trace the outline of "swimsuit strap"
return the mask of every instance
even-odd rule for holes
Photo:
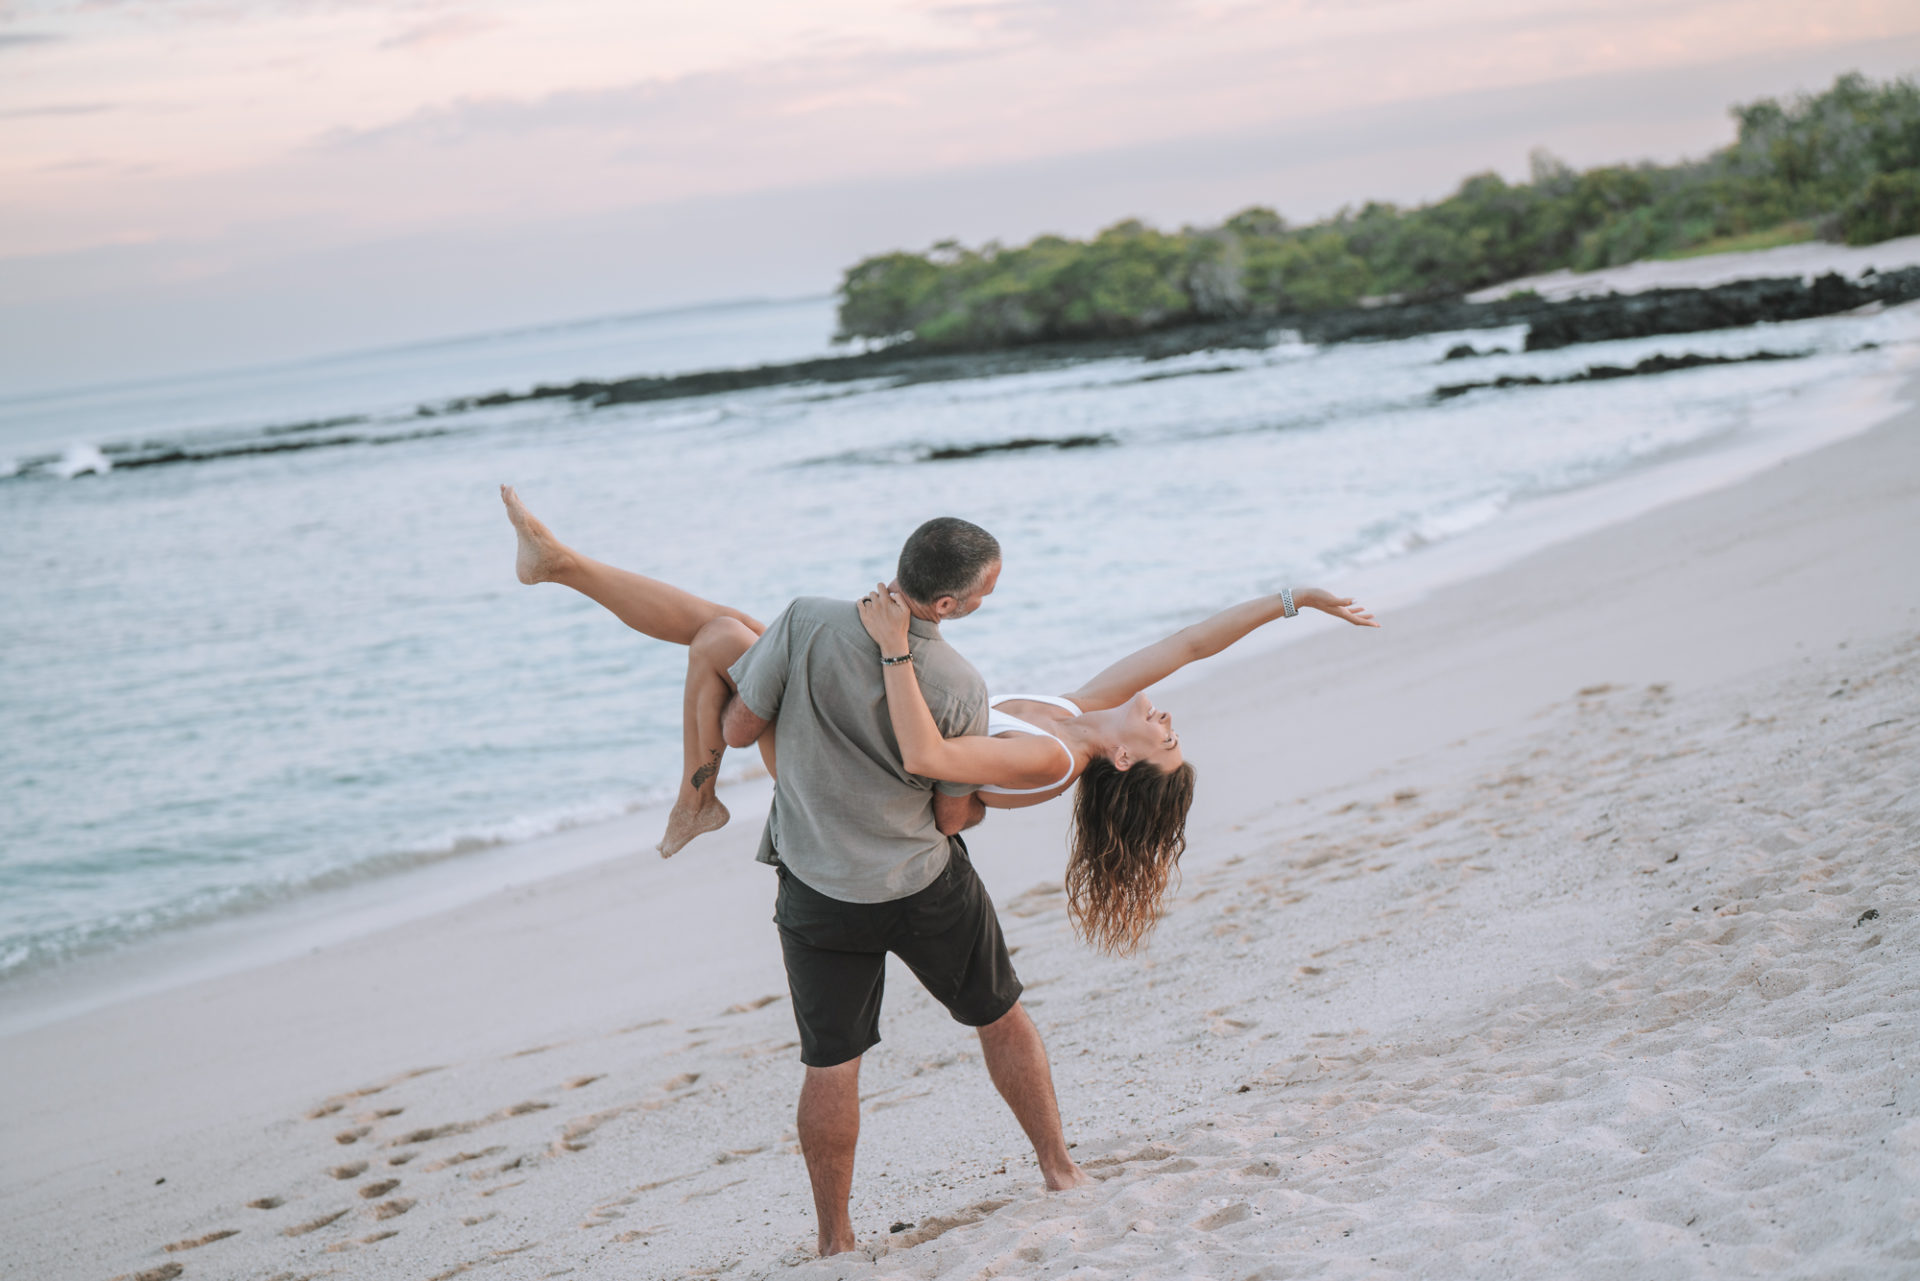
[[[1077,716],[1081,714],[1080,709],[1068,699],[1059,696],[1018,694],[1003,696],[989,700],[988,733],[992,735],[1010,731],[1021,732],[1051,738],[1059,745],[1069,758],[1068,770],[1057,782],[1033,788],[1017,789],[991,785],[982,786],[979,790],[1003,795],[1022,795],[1053,791],[1072,780],[1077,761],[1073,752],[1059,736],[998,708],[1001,703],[1013,701],[1036,701],[1061,708]]]

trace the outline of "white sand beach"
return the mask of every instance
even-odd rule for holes
[[[1361,634],[1315,618],[1298,644],[1223,659],[1169,697],[1201,779],[1184,881],[1152,946],[1136,959],[1099,958],[1073,939],[1059,896],[1066,807],[994,816],[971,839],[1050,1050],[1066,1129],[1095,1186],[1051,1196],[980,1064],[977,1043],[898,970],[890,976],[883,1043],[869,1055],[853,1212],[866,1252],[820,1262],[791,1113],[801,1073],[772,925],[773,877],[752,862],[765,784],[733,787],[734,823],[665,864],[649,854],[603,859],[432,913],[0,1036],[0,1274],[37,1281],[190,1278],[1052,1277],[1890,1277],[1920,1274],[1920,410],[1907,409],[1870,431],[1453,585]],[[646,815],[549,841],[644,850],[661,819]]]
[[[1777,277],[1813,278],[1830,272],[1854,279],[1869,271],[1890,272],[1920,264],[1920,236],[1904,236],[1858,247],[1814,240],[1762,250],[1740,251],[1664,260],[1650,259],[1588,272],[1561,270],[1504,282],[1469,294],[1471,301],[1495,301],[1517,291],[1531,290],[1550,300],[1619,292],[1629,294],[1658,288],[1711,287],[1743,280]]]

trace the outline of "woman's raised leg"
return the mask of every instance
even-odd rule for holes
[[[725,825],[731,815],[716,795],[716,779],[726,746],[722,733],[722,715],[736,688],[726,673],[759,634],[734,618],[715,618],[700,628],[690,645],[683,708],[683,768],[678,792],[664,836],[657,848],[662,857],[670,857],[695,837]],[[771,742],[763,744],[763,753],[772,767]]]
[[[677,796],[658,852],[668,858],[696,836],[723,826],[731,816],[715,794],[717,771],[726,748],[720,722],[734,688],[726,672],[766,626],[743,612],[704,599],[668,584],[582,556],[556,539],[547,527],[527,511],[512,488],[503,484],[500,491],[518,538],[516,573],[522,583],[554,582],[575,589],[603,606],[631,628],[650,637],[690,647],[683,707],[683,767]],[[774,763],[771,733],[762,737],[761,750],[771,772]]]
[[[666,583],[583,556],[559,541],[543,523],[529,513],[511,487],[503,485],[500,492],[518,537],[516,575],[522,583],[555,582],[581,592],[615,614],[627,626],[653,638],[688,646],[702,626],[717,617],[738,620],[757,635],[765,625],[743,612],[704,599]]]

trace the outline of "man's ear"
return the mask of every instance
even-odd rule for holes
[[[951,595],[943,595],[932,602],[932,609],[937,619],[945,619],[952,616],[959,604],[958,598]]]

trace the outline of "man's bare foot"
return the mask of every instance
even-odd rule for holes
[[[1059,1192],[1090,1185],[1095,1181],[1075,1164],[1069,1164],[1065,1170],[1056,1173],[1043,1171],[1044,1180],[1049,1191]]]
[[[671,857],[697,836],[723,827],[730,820],[730,811],[714,796],[697,792],[692,799],[683,796],[674,806],[670,813],[666,834],[656,848],[663,859]]]
[[[544,524],[528,512],[512,487],[503,484],[499,491],[517,535],[516,577],[525,585],[555,579],[571,559],[571,552],[555,538]]]
[[[861,1247],[855,1237],[849,1235],[841,1240],[830,1240],[825,1236],[817,1237],[817,1248],[819,1256],[823,1258],[835,1255],[860,1251]]]

